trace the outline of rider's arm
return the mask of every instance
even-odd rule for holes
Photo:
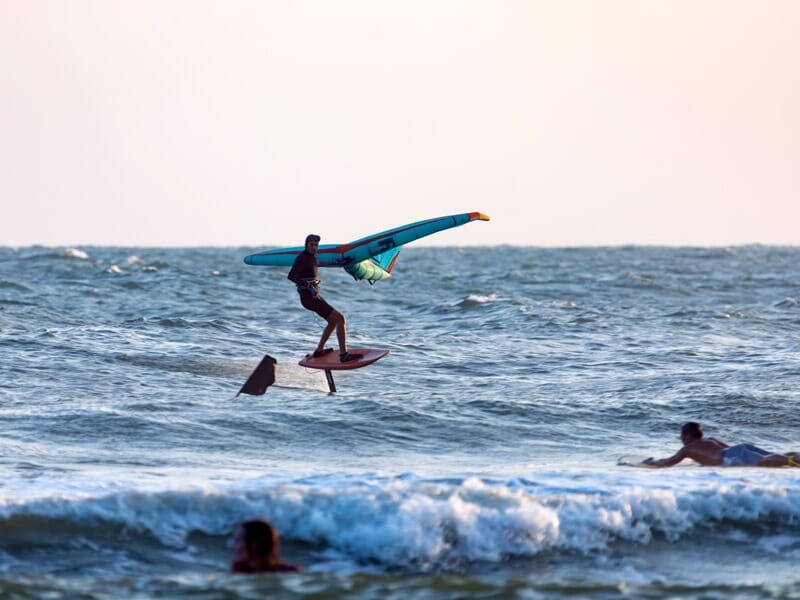
[[[661,459],[657,459],[649,458],[643,461],[643,463],[649,466],[662,467],[670,467],[677,464],[687,457],[685,450],[685,448],[681,448],[677,453],[670,457]]]

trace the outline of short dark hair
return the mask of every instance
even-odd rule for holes
[[[305,241],[305,245],[307,245],[310,241],[319,242],[321,239],[319,235],[314,234],[310,234],[306,236]]]
[[[687,435],[693,438],[698,439],[703,438],[703,431],[700,423],[696,422],[688,422],[683,425],[681,432],[682,435]]]
[[[255,553],[260,556],[277,556],[279,545],[279,537],[277,531],[269,522],[264,519],[254,519],[241,523],[239,526],[243,533],[245,544],[248,546],[254,546]]]

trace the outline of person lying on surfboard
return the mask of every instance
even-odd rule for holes
[[[327,321],[317,347],[311,356],[316,358],[333,351],[333,349],[324,347],[334,329],[336,330],[340,353],[340,362],[348,362],[362,358],[361,354],[348,352],[346,338],[346,320],[343,314],[331,306],[319,293],[318,266],[316,257],[321,237],[310,233],[305,240],[305,250],[298,254],[287,277],[296,285],[302,306],[308,310],[314,312]]]
[[[670,457],[661,459],[648,458],[642,462],[646,465],[657,467],[671,467],[688,458],[706,466],[758,466],[765,467],[800,466],[800,453],[792,452],[786,454],[774,453],[762,449],[750,444],[742,444],[731,446],[715,438],[705,438],[701,425],[696,422],[689,422],[683,425],[681,432],[681,439],[684,445],[677,453]]]

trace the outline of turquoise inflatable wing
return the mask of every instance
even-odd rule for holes
[[[372,283],[379,280],[389,278],[402,246],[423,237],[477,220],[490,221],[488,216],[479,212],[465,213],[434,218],[405,225],[365,237],[346,244],[334,245],[320,245],[317,255],[318,265],[322,267],[338,266],[343,268],[357,280],[365,279]],[[264,251],[244,257],[244,262],[249,265],[291,267],[297,254],[305,249],[302,246]]]

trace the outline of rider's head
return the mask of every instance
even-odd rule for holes
[[[315,234],[308,234],[305,239],[305,248],[307,252],[309,249],[309,243],[313,243],[315,247],[318,246],[320,240],[320,236]]]
[[[703,431],[701,425],[697,422],[688,422],[683,425],[681,432],[681,437],[684,442],[702,439],[703,435]]]

